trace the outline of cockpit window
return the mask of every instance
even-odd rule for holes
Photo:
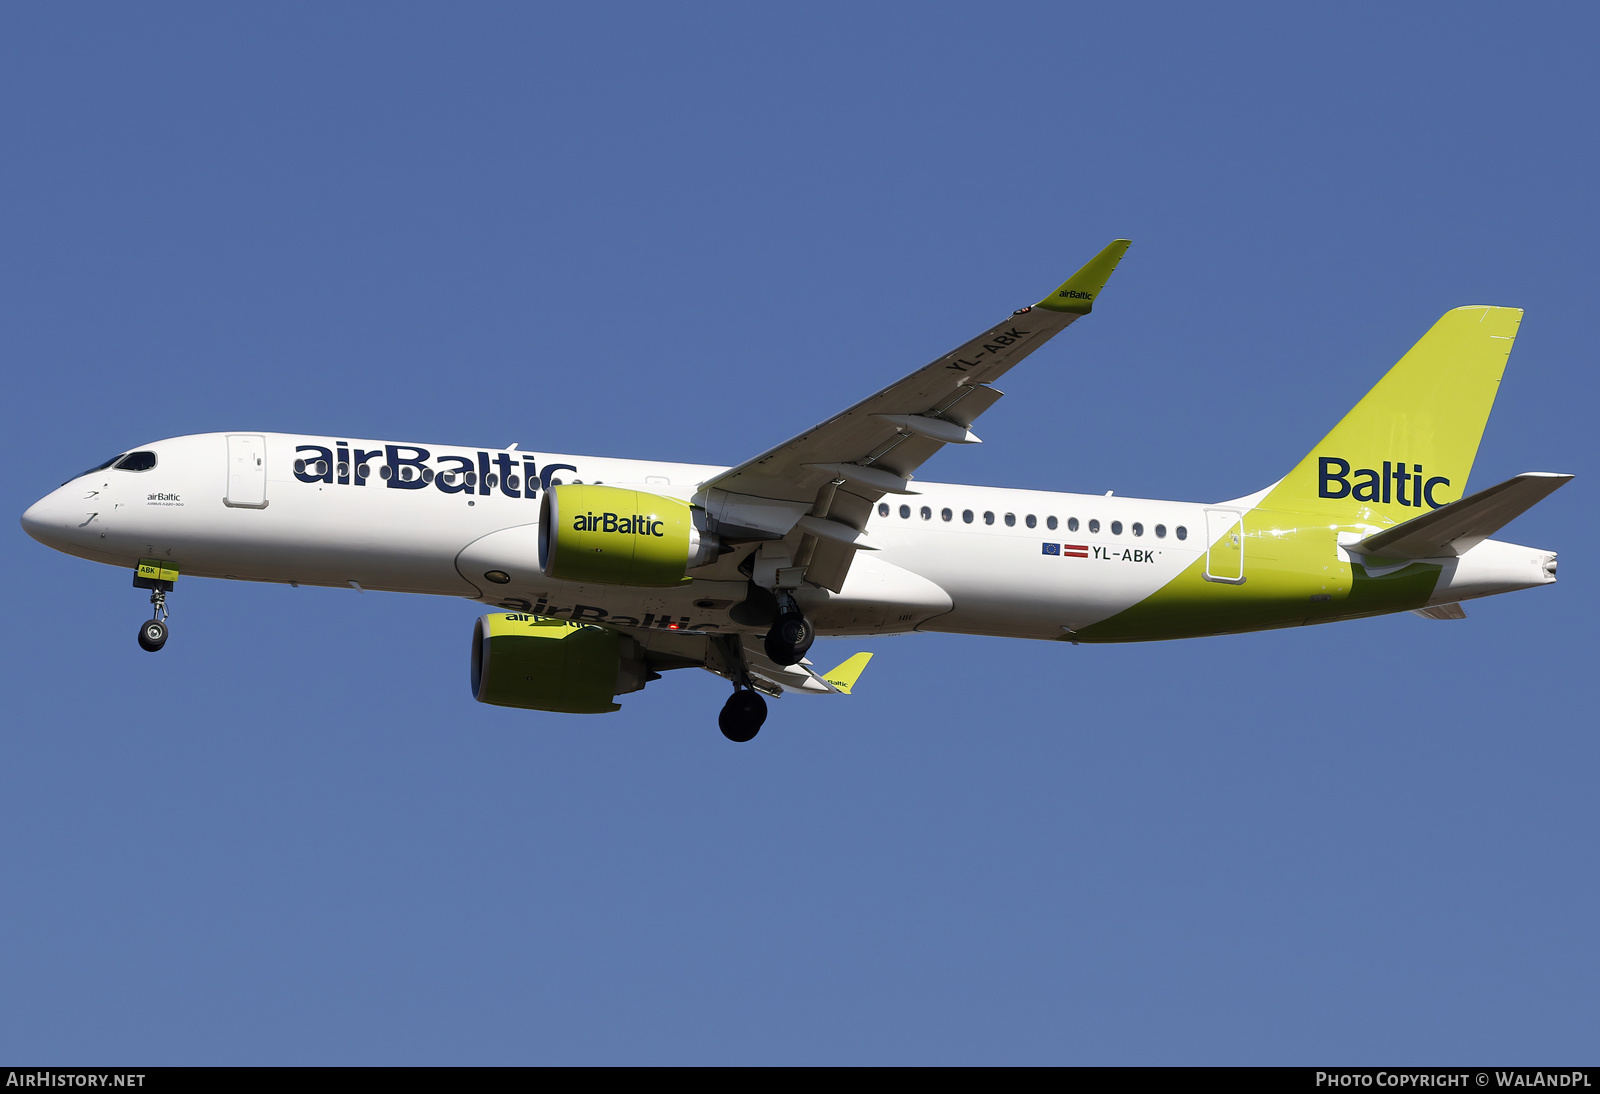
[[[137,451],[128,454],[115,464],[115,469],[129,471],[147,471],[156,465],[156,454],[149,451]]]
[[[86,470],[75,477],[81,477],[95,473],[109,468],[119,460],[124,455],[119,453],[101,464]]]

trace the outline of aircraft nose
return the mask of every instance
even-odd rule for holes
[[[68,527],[68,516],[58,489],[36,502],[26,510],[21,519],[22,527],[33,539],[52,547],[58,547],[66,538]]]

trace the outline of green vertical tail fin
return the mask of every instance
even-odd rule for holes
[[[1312,509],[1351,519],[1400,522],[1461,498],[1522,316],[1521,309],[1472,305],[1448,311],[1295,468],[1271,492],[1262,506]]]

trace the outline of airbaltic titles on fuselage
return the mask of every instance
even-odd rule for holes
[[[369,462],[379,461],[378,478],[388,489],[417,490],[433,487],[445,493],[487,496],[497,492],[506,497],[536,500],[540,489],[549,489],[553,475],[561,471],[578,471],[574,465],[555,463],[539,468],[532,453],[476,451],[473,455],[450,453],[436,455],[417,445],[389,444],[370,450],[353,446],[346,442],[336,442],[330,445],[298,444],[293,474],[300,482],[364,487],[370,485]]]

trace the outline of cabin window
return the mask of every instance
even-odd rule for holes
[[[1077,517],[1069,517],[1067,523],[1067,527],[1069,531],[1076,532],[1079,528],[1079,522]]]
[[[1111,535],[1120,536],[1123,531],[1123,524],[1119,521],[1113,521],[1110,526]]]
[[[1181,541],[1187,539],[1187,532],[1186,527],[1179,525],[1175,530],[1176,538]]]
[[[1088,523],[1088,531],[1091,533],[1099,533],[1100,529],[1100,522],[1096,519],[1091,519]]]
[[[911,510],[909,505],[902,504],[899,508],[899,514],[902,519],[909,519],[911,515]]]
[[[413,468],[409,466],[404,466],[401,470],[400,475],[401,479],[407,481],[411,480],[414,476]]]
[[[948,508],[943,508],[941,511],[941,519],[946,522],[950,522],[953,518],[952,510]]]
[[[368,477],[370,473],[370,468],[364,463],[357,466],[356,470],[357,478],[360,479],[364,479]]]
[[[390,478],[393,470],[386,464],[380,466],[379,473],[381,478],[386,480]]]
[[[1007,527],[1014,527],[1016,523],[1016,518],[1014,513],[1005,513],[1004,521]]]
[[[984,523],[987,525],[993,525],[995,518],[993,511],[985,511],[984,516]]]
[[[475,472],[467,472],[466,479],[469,486],[475,483]],[[551,486],[557,486],[563,485],[563,479],[558,477],[551,480]]]
[[[1157,524],[1154,528],[1154,533],[1157,538],[1165,538],[1167,531],[1166,526],[1162,524]]]
[[[431,483],[435,477],[435,473],[433,469],[429,468],[425,468],[422,473],[422,477],[425,482]]]
[[[880,516],[887,517],[890,515],[890,506],[886,503],[880,503],[877,508]]]
[[[1047,517],[1046,521],[1046,525],[1049,530],[1056,530],[1058,526],[1058,522],[1056,517],[1052,515]]]
[[[464,474],[464,482],[469,486],[476,486],[477,478],[476,472],[469,471]],[[553,485],[560,485],[562,481],[558,478],[553,480]]]
[[[930,507],[926,506],[922,506],[920,509],[920,515],[923,520],[931,520],[932,516],[932,511]]]
[[[1032,514],[1028,514],[1025,519],[1026,526],[1031,529],[1037,527],[1037,520],[1036,516]]]
[[[497,476],[493,474],[490,474],[485,476],[484,480],[485,486],[491,489],[496,487],[499,481]]]
[[[971,524],[974,519],[974,515],[973,511],[969,509],[965,509],[962,513],[962,518],[964,523]]]
[[[347,478],[349,475],[349,466],[348,462],[340,462],[337,466],[337,472],[340,478]]]
[[[518,490],[520,485],[520,481],[518,476],[513,474],[507,476],[505,481],[507,489],[512,490]]]
[[[1144,526],[1138,522],[1134,522],[1131,527],[1132,532],[1135,537],[1141,537],[1144,533]]]

